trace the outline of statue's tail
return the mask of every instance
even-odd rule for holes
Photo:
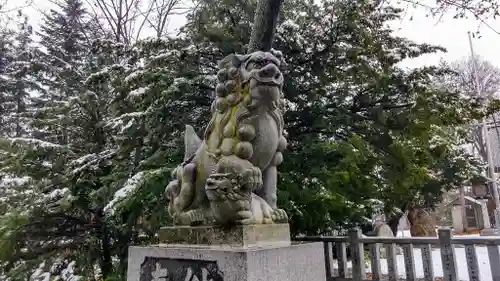
[[[198,136],[195,131],[193,127],[189,125],[186,125],[185,136],[184,135],[185,150],[184,161],[186,161],[193,156],[201,145],[202,141]]]

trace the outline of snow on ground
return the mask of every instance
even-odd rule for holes
[[[476,247],[476,253],[478,260],[480,280],[493,280],[491,274],[487,250],[487,247]],[[455,248],[456,258],[456,262],[458,270],[458,275],[461,281],[469,281],[467,263],[464,248]],[[440,250],[435,248],[432,252],[433,266],[435,277],[442,277],[443,274]],[[423,278],[424,276],[422,257],[420,249],[414,249],[414,254],[416,277],[419,278]],[[397,261],[398,275],[405,276],[405,264],[403,255],[397,255]],[[388,273],[387,259],[381,259],[381,268],[383,275]],[[367,268],[367,272],[371,272],[371,267]]]
[[[480,280],[488,281],[493,280],[491,273],[487,247],[476,247],[476,254],[478,261]],[[461,281],[469,281],[467,262],[464,248],[457,247],[455,248],[456,262],[459,279]],[[435,277],[443,277],[442,263],[439,249],[433,249],[432,254],[433,268]],[[414,249],[414,257],[416,278],[424,278],[423,261],[421,249]],[[397,265],[398,275],[405,278],[406,274],[404,257],[402,253],[397,256]],[[381,259],[381,268],[382,274],[388,274],[388,267],[386,259]],[[411,236],[408,230],[398,232],[398,237],[411,237]],[[468,235],[460,236],[459,239],[476,238],[481,237],[477,234]],[[366,270],[367,273],[371,272],[371,266],[368,262]],[[333,266],[336,270],[338,267],[337,261],[335,259]],[[352,267],[350,260],[347,265],[348,267]]]
[[[397,237],[411,237],[410,230],[399,230],[397,234]]]

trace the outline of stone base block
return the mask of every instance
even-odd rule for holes
[[[290,244],[290,230],[288,224],[256,224],[254,225],[243,225],[233,226],[229,228],[225,227],[209,226],[177,226],[161,228],[158,233],[161,246],[190,245],[200,245],[204,246],[223,245],[229,247],[243,247],[280,245],[285,246]]]
[[[323,243],[295,242],[288,246],[245,247],[224,248],[219,246],[196,247],[186,246],[175,246],[163,247],[159,246],[143,247],[130,247],[129,249],[127,281],[238,281],[326,281],[326,276]]]
[[[496,229],[490,228],[486,228],[482,230],[481,229],[480,236],[498,236],[498,233]]]

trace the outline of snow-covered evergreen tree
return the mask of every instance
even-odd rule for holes
[[[32,63],[37,51],[32,41],[32,32],[31,27],[28,23],[28,18],[19,13],[20,22],[13,34],[10,43],[10,50],[5,55],[0,91],[1,95],[0,104],[1,111],[0,134],[0,175],[3,188],[11,195],[3,197],[10,199],[3,202],[10,201],[19,206],[26,202],[22,201],[22,196],[34,197],[31,182],[31,177],[27,172],[30,168],[29,164],[25,166],[20,164],[23,155],[30,154],[24,149],[19,147],[20,143],[31,145],[38,140],[32,139],[29,125],[32,121],[29,111],[33,95],[43,92],[43,88],[36,79],[36,68]]]
[[[36,105],[38,111],[34,113],[38,122],[33,125],[38,138],[63,145],[67,145],[71,137],[71,133],[69,114],[72,100],[77,97],[84,91],[82,86],[87,74],[85,72],[85,57],[92,42],[88,35],[92,34],[91,22],[80,0],[66,0],[61,2],[59,10],[51,10],[41,24],[40,43],[43,51],[40,56],[41,78],[47,88],[46,94],[40,96]]]
[[[114,237],[118,237],[112,246],[120,264],[122,274],[126,267],[127,244],[154,241],[158,228],[169,221],[165,208],[166,204],[163,194],[166,185],[170,179],[170,171],[182,157],[182,135],[185,124],[199,124],[201,128],[208,120],[208,108],[211,96],[210,87],[200,91],[200,85],[208,85],[213,82],[213,75],[200,74],[195,52],[186,41],[170,39],[147,39],[130,46],[112,44],[108,41],[99,42],[94,46],[97,59],[94,63],[100,63],[99,70],[86,79],[88,87],[95,93],[109,91],[110,102],[103,130],[109,133],[107,151],[112,153],[112,170],[106,178],[106,184],[101,186],[98,192],[106,203],[103,210],[106,223],[114,229]],[[93,154],[92,158],[97,164],[102,156]]]
[[[89,137],[94,131],[92,126],[83,127],[80,123],[79,107],[87,92],[83,84],[88,74],[86,56],[91,43],[84,33],[90,32],[85,25],[87,18],[81,2],[69,0],[63,3],[60,11],[53,10],[45,19],[41,34],[41,49],[35,50],[35,54],[25,51],[24,46],[29,43],[22,33],[15,39],[18,54],[7,67],[7,74],[15,75],[17,79],[8,79],[9,83],[16,85],[10,92],[15,92],[20,97],[30,97],[29,104],[19,99],[13,99],[19,107],[11,107],[18,112],[18,108],[22,108],[25,119],[13,118],[11,123],[22,120],[23,132],[16,126],[10,126],[14,137],[3,140],[2,145],[8,149],[2,160],[2,171],[8,175],[23,175],[29,179],[28,183],[24,183],[25,190],[29,190],[34,200],[24,203],[6,215],[5,220],[10,221],[8,228],[2,228],[0,248],[3,255],[2,260],[11,261],[2,268],[9,270],[9,276],[23,278],[37,268],[57,275],[54,270],[48,270],[56,264],[65,264],[81,274],[93,275],[99,257],[95,252],[101,247],[94,242],[95,236],[84,237],[84,233],[94,234],[98,229],[92,222],[95,213],[85,211],[92,206],[82,202],[82,197],[74,187],[73,179],[67,170],[69,164],[76,160],[88,150],[81,146],[82,129]],[[44,85],[29,92],[20,79],[25,77],[34,78],[33,86]],[[91,188],[85,186],[85,191],[92,192]],[[90,255],[77,255],[83,252]],[[95,123],[95,118],[88,121]],[[20,135],[26,131],[26,136]],[[77,259],[84,259],[73,263]]]
[[[30,123],[27,117],[27,111],[31,98],[31,94],[35,94],[43,90],[33,74],[34,69],[31,62],[36,55],[36,50],[32,43],[32,28],[28,23],[28,19],[26,16],[23,21],[19,26],[19,30],[13,39],[12,50],[10,53],[10,62],[5,65],[3,76],[4,81],[3,86],[2,108],[1,133],[2,137],[11,137],[15,138],[24,137],[29,136],[26,125]]]
[[[170,172],[183,158],[182,134],[186,124],[192,125],[201,133],[208,122],[218,60],[233,52],[244,52],[253,15],[253,4],[230,0],[197,2],[180,37],[143,40],[127,46],[94,32],[95,19],[89,19],[79,0],[65,0],[57,10],[51,11],[45,19],[40,35],[40,48],[26,53],[22,33],[0,37],[0,49],[5,49],[0,67],[0,105],[19,101],[8,109],[13,113],[0,129],[9,133],[0,142],[0,172],[4,174],[0,207],[0,268],[13,280],[45,280],[56,276],[63,280],[76,280],[75,274],[87,280],[120,278],[125,274],[128,245],[155,242],[157,229],[169,223],[163,191],[170,178]],[[292,1],[285,3],[275,42],[287,61],[285,95],[290,108],[285,115],[289,145],[286,160],[280,168],[280,203],[292,217],[292,227],[295,233],[324,233],[346,222],[357,223],[376,206],[397,207],[404,201],[420,202],[432,197],[439,197],[442,185],[447,187],[473,175],[478,164],[459,153],[460,132],[452,128],[468,123],[483,114],[472,101],[433,87],[433,79],[441,74],[441,68],[428,68],[409,71],[396,66],[402,59],[440,50],[436,47],[412,42],[404,38],[394,37],[386,22],[396,19],[401,11],[388,7],[379,7],[368,1]]]

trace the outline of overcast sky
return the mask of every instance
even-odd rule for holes
[[[424,8],[418,8],[408,8],[403,19],[391,24],[395,30],[395,34],[406,37],[420,43],[428,43],[442,46],[446,48],[449,52],[422,57],[403,62],[403,66],[414,67],[425,65],[437,64],[440,59],[451,61],[470,55],[470,51],[467,34],[468,31],[477,31],[479,26],[481,38],[473,38],[474,52],[500,68],[500,57],[499,53],[500,45],[500,35],[491,28],[500,31],[500,20],[489,20],[487,22],[492,28],[480,24],[479,21],[472,19],[452,19],[453,14],[447,14],[440,20],[426,16],[427,12]],[[40,13],[33,8],[25,9],[35,27],[41,18]],[[170,28],[172,30],[176,29],[185,23],[185,19],[181,16],[176,16],[171,19]],[[34,0],[36,9],[46,9],[50,6],[50,2],[46,0]],[[17,0],[7,0],[13,5],[20,2]],[[434,3],[435,0],[420,0],[423,2]]]
[[[491,27],[489,27],[477,20],[471,19],[462,19],[458,20],[452,18],[453,14],[447,14],[440,20],[426,16],[427,12],[424,8],[410,9],[406,14],[403,20],[393,23],[394,28],[397,35],[406,37],[420,43],[426,43],[438,45],[445,47],[448,51],[444,54],[442,53],[415,59],[404,63],[410,67],[438,63],[441,58],[447,61],[457,60],[470,55],[470,50],[467,32],[470,31],[475,32],[479,29],[481,38],[473,38],[474,53],[489,61],[500,68],[500,58],[499,54],[500,44],[500,20],[490,20],[484,21]]]

